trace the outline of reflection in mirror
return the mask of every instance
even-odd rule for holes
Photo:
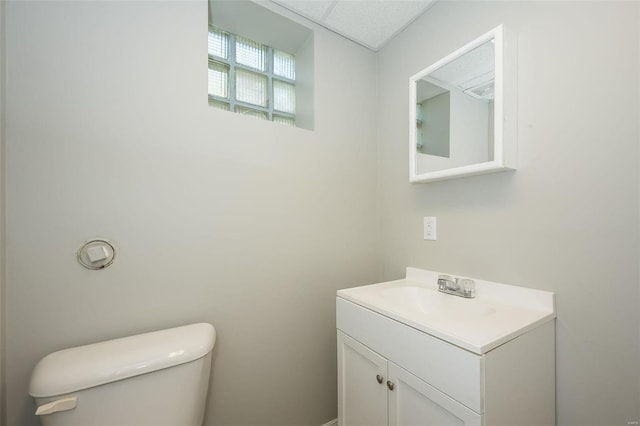
[[[494,41],[490,40],[431,73],[417,81],[416,94],[416,149],[418,154],[416,158],[416,167],[419,174],[494,160],[493,159],[493,132],[494,72]]]
[[[416,147],[418,153],[438,156],[448,158],[450,155],[450,92],[447,90],[421,79],[417,85],[416,126],[417,126],[416,137]]]
[[[503,142],[505,129],[511,137],[513,121],[505,121],[505,106],[514,106],[513,91],[505,89],[504,50],[503,27],[498,27],[451,54],[410,78],[411,98],[411,172],[410,177],[412,182],[424,182],[461,176],[515,168],[515,138],[511,138],[505,146]],[[516,76],[509,75],[509,83]]]

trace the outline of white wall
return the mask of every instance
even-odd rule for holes
[[[5,61],[5,56],[6,52],[5,43],[5,16],[6,2],[0,2],[0,424],[5,424],[5,318],[5,276],[6,272],[5,255],[5,219],[6,215],[5,192]]]
[[[378,278],[374,120],[375,54],[327,31],[315,28],[315,131],[291,128],[209,108],[207,104],[207,5],[205,0],[156,2],[9,2],[7,6],[7,105],[8,205],[7,426],[36,425],[27,389],[30,371],[41,357],[58,349],[129,334],[200,321],[210,321],[218,330],[206,425],[320,425],[336,417],[335,292],[338,288],[374,282]],[[85,270],[76,263],[75,253],[83,241],[100,236],[114,242],[118,252],[115,264],[100,272]]]
[[[638,42],[638,48],[637,46],[638,57],[640,58],[640,31],[637,32]],[[637,14],[638,26],[640,29],[640,7],[637,7]],[[638,115],[638,119],[637,123],[638,127],[638,132],[640,135],[640,112]],[[638,268],[640,271],[640,254],[638,254],[637,263]],[[637,406],[640,406],[640,392],[637,396]],[[638,98],[640,104],[640,83],[637,88],[638,90]],[[640,79],[640,64],[639,65],[637,71],[639,81]],[[637,377],[638,385],[640,388],[640,373]],[[638,299],[638,304],[640,307],[640,296]],[[640,156],[639,158],[639,165],[640,163]],[[639,197],[639,204],[640,202],[640,195]],[[640,190],[640,184],[638,189]],[[639,223],[640,221],[640,215],[639,217]],[[637,151],[640,153],[640,150]],[[638,61],[640,62],[640,59]]]
[[[640,359],[638,315],[640,180],[638,171],[640,15],[638,2],[440,2],[377,55],[378,102],[373,98],[375,55],[316,27],[316,131],[289,129],[206,107],[206,2],[9,2],[7,3],[7,182],[8,202],[7,265],[7,426],[36,425],[26,387],[32,366],[47,352],[78,344],[195,321],[212,321],[218,332],[206,425],[319,425],[335,417],[334,289],[402,276],[407,265],[556,291],[558,306],[557,339],[558,426],[623,424],[640,418]],[[407,77],[501,22],[519,35],[519,171],[419,185],[408,184]],[[109,238],[119,250],[115,265],[99,273],[81,269],[75,262],[75,251],[84,240],[97,236]],[[438,215],[438,242],[422,241],[422,216]],[[382,210],[382,241],[377,236],[376,207]],[[382,274],[378,276],[377,247],[383,250]],[[378,133],[378,156],[372,145]]]
[[[639,398],[640,355],[638,302],[639,298],[639,168],[638,163],[639,117],[638,2],[439,2],[378,54],[379,132],[380,200],[383,224],[383,279],[401,278],[407,265],[553,291],[557,293],[557,425],[623,425],[640,419]],[[427,184],[408,184],[407,78],[452,51],[502,22],[518,35],[519,48],[518,118],[519,170]],[[438,242],[422,240],[422,216],[438,216]]]

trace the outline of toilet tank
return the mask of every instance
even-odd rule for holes
[[[203,420],[211,363],[211,352],[215,342],[216,334],[213,325],[200,323],[66,349],[47,355],[34,367],[28,392],[35,399],[38,415],[43,426],[200,426]]]

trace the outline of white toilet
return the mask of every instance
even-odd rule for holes
[[[211,353],[216,337],[215,329],[211,324],[200,323],[97,343],[58,351],[43,358],[33,370],[29,390],[38,407],[36,412],[44,426],[200,426],[203,420],[211,363]]]

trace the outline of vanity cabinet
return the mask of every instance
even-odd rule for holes
[[[338,330],[338,367],[340,372],[339,385],[339,425],[348,426],[412,426],[416,425],[435,426],[482,426],[481,416],[434,388],[424,381]]]
[[[337,300],[338,384],[338,426],[515,426],[522,425],[555,426],[555,334],[553,317],[522,332],[511,339],[487,350],[471,351],[339,296]]]

